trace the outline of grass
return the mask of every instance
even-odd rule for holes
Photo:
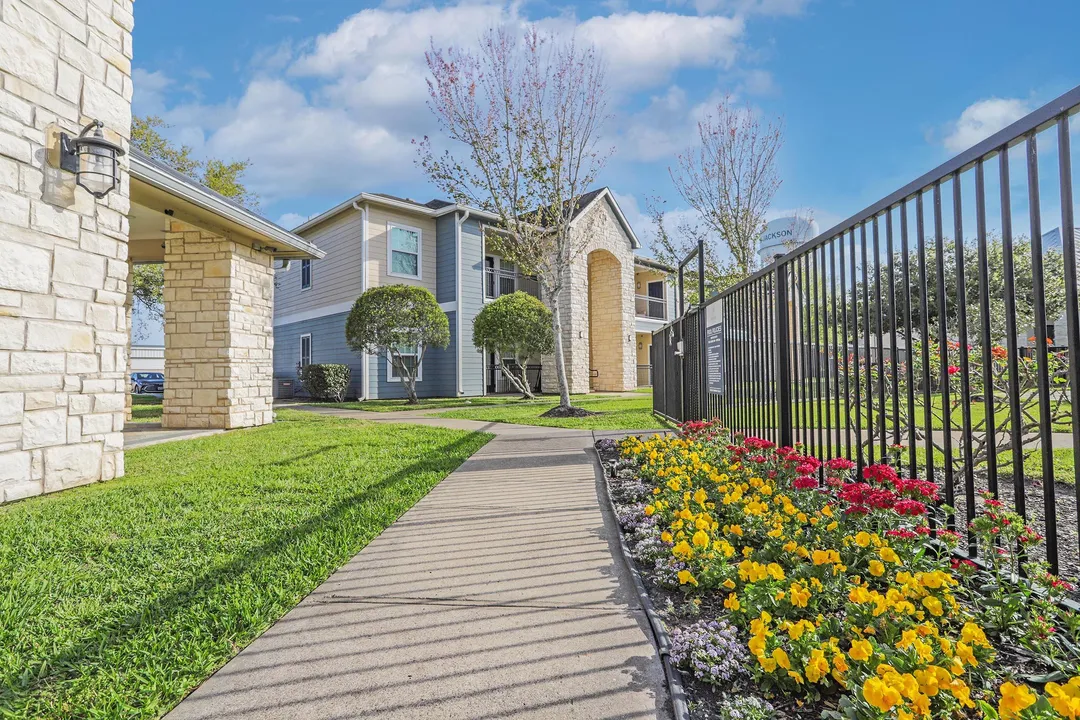
[[[147,718],[160,716],[273,623],[485,443],[490,435],[411,425],[381,425],[283,410],[273,425],[195,440],[161,445],[127,452],[127,477],[0,507],[0,716],[7,718]]]
[[[162,413],[162,398],[151,395],[132,394],[132,416],[129,422],[136,423],[156,423],[161,421]]]
[[[507,395],[488,396],[457,398],[420,398],[417,404],[409,405],[405,399],[376,399],[359,402],[327,403],[318,403],[321,406],[376,412],[393,412],[414,410],[485,406],[510,405],[544,401],[544,395],[536,401],[524,400],[517,396]]]
[[[578,407],[603,414],[580,418],[544,418],[539,416],[559,403],[551,401],[536,403],[453,410],[439,414],[439,417],[531,425],[594,430],[648,430],[665,429],[672,427],[652,413],[652,395],[644,395],[640,397],[618,398],[575,399],[572,403]]]
[[[1058,448],[1053,450],[1053,477],[1058,482],[1071,484],[1075,483],[1075,454],[1071,448]],[[1043,479],[1041,451],[1036,451],[1025,457],[1023,465],[1025,477]],[[1011,452],[998,455],[998,478],[1011,477],[1013,465]],[[916,449],[915,454],[919,477],[925,477],[926,457],[926,448],[920,444]],[[958,488],[963,485],[963,470],[955,464],[962,455],[962,451],[954,445],[953,450],[955,475]],[[941,451],[934,449],[935,470],[939,473],[944,466],[944,456]],[[854,458],[854,453],[848,454],[844,448],[836,448],[832,454],[835,457],[842,456]],[[976,466],[981,473],[986,471],[986,463]],[[902,456],[903,463],[907,463],[908,455],[906,449]]]
[[[825,407],[828,403],[828,417],[835,428],[837,424],[837,411],[834,399],[827,401],[802,397],[793,401],[793,411],[797,416],[800,424],[805,413],[811,425],[824,427],[827,416]],[[984,422],[986,415],[986,404],[980,401],[971,403],[971,417],[972,427],[977,427]],[[1004,398],[998,397],[995,401],[995,423],[998,428],[1008,417],[1008,404]],[[932,400],[933,416],[933,430],[942,430],[941,413],[942,403],[940,395],[934,395]],[[954,431],[962,430],[963,416],[962,407],[958,406],[951,412],[951,426]],[[915,406],[915,422],[918,427],[924,427],[924,405],[917,395]],[[1071,425],[1067,422],[1052,423],[1052,432],[1071,432]],[[906,425],[908,414],[908,406],[902,397],[900,411],[901,422]],[[760,403],[761,412],[775,416],[777,412],[776,406],[770,407],[770,403]],[[886,404],[887,419],[890,423],[894,412],[891,399],[887,399]],[[841,424],[847,419],[847,411],[842,397],[839,419]],[[1066,414],[1071,411],[1071,404],[1063,402],[1059,411]],[[876,424],[878,415],[877,395],[874,394],[874,421]],[[1032,414],[1038,418],[1038,408],[1031,408]],[[767,417],[765,422],[768,427],[772,421]],[[862,399],[865,408],[866,400],[864,395]]]

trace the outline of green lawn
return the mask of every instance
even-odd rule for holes
[[[438,417],[478,420],[483,421],[595,430],[612,430],[616,429],[637,430],[666,429],[672,427],[652,413],[652,394],[639,397],[621,398],[589,398],[585,396],[572,400],[573,405],[603,414],[581,418],[543,418],[539,416],[558,404],[549,400],[543,403],[521,404],[456,410],[440,413]]]
[[[1070,448],[1058,448],[1053,451],[1053,475],[1056,481],[1071,484],[1075,483],[1074,468],[1074,451]],[[1026,456],[1023,464],[1025,477],[1043,479],[1041,453],[1037,451]],[[1010,477],[1012,473],[1012,456],[1010,452],[998,455],[998,478]],[[916,449],[916,462],[919,467],[919,477],[925,477],[926,450],[921,443]],[[956,462],[962,455],[962,451],[954,446],[952,451],[954,456],[954,467],[957,477],[962,478],[962,468]],[[934,450],[935,468],[939,471],[944,465],[944,455],[940,450]],[[846,453],[843,447],[833,451],[833,457],[843,456],[853,458],[854,454]],[[977,466],[980,472],[985,472],[986,464]],[[906,450],[901,459],[906,464],[908,457]],[[962,479],[957,484],[962,484]]]
[[[132,416],[129,422],[136,423],[156,423],[161,421],[162,411],[162,398],[151,395],[132,394]]]
[[[0,507],[0,716],[7,718],[139,718],[160,716],[274,622],[486,442],[491,436],[422,426],[372,424],[283,410],[271,426],[128,451],[126,478]]]
[[[376,412],[392,412],[414,410],[523,404],[530,402],[539,402],[550,401],[548,397],[542,396],[535,401],[522,400],[518,395],[495,395],[487,396],[460,398],[420,398],[417,404],[409,405],[406,400],[398,399],[376,399],[359,402],[327,403],[317,403],[321,406]]]
[[[827,416],[833,427],[837,425],[837,411],[835,400],[825,401],[818,399],[802,398],[793,400],[793,411],[801,424],[805,415],[810,425],[824,427]],[[984,402],[973,402],[971,406],[971,421],[973,427],[978,427],[986,418],[986,406]],[[998,398],[994,405],[996,427],[1000,427],[1008,416],[1008,405],[1006,399]],[[934,395],[932,400],[933,414],[933,429],[942,431],[941,412],[941,395]],[[951,414],[951,424],[954,431],[963,429],[963,412],[961,407],[955,407]],[[915,422],[918,427],[924,427],[924,406],[917,395],[915,406]],[[768,403],[754,404],[755,412],[776,415],[776,408]],[[1071,425],[1067,422],[1052,424],[1053,432],[1071,432]],[[901,423],[906,426],[908,415],[907,401],[902,399],[900,410]],[[893,416],[891,399],[886,400],[887,423],[891,423]],[[847,419],[847,412],[842,398],[839,416],[841,423]],[[1070,403],[1061,403],[1061,413],[1069,413],[1071,409]],[[876,393],[874,399],[874,421],[876,425],[878,409]],[[770,426],[771,422],[767,416],[765,420],[766,427]],[[751,413],[748,405],[744,412]],[[1033,414],[1038,415],[1037,411],[1033,410]],[[864,408],[866,402],[863,396]]]

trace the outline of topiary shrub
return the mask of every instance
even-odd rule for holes
[[[340,364],[310,364],[299,369],[299,380],[307,393],[314,399],[319,400],[339,402],[343,401],[350,383],[351,371],[348,365]]]

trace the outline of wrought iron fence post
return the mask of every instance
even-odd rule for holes
[[[791,364],[788,267],[786,263],[780,262],[776,265],[774,282],[776,290],[775,295],[776,300],[775,315],[777,344],[775,376],[777,405],[777,427],[780,446],[793,446],[792,407],[791,382],[790,378]]]
[[[699,240],[697,245],[699,306],[698,326],[699,384],[699,406],[698,411],[699,419],[706,420],[708,415],[707,402],[708,392],[707,388],[708,378],[707,374],[706,343],[705,292],[705,277],[704,240]]]

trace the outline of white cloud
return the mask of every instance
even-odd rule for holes
[[[289,212],[283,214],[276,220],[276,224],[284,228],[291,230],[306,221],[309,217],[296,213]]]
[[[738,54],[744,23],[740,18],[717,16],[698,17],[662,12],[639,13],[632,12],[591,18],[578,25],[576,36],[597,46],[603,54],[609,69],[609,77],[616,86],[640,89],[658,84],[668,79],[675,70],[685,67],[704,68],[728,68],[733,64]]]
[[[254,161],[246,177],[252,188],[272,202],[289,194],[350,191],[370,180],[370,171],[377,170],[379,183],[392,182],[413,173],[413,151],[409,138],[396,135],[391,129],[375,123],[362,123],[343,108],[314,106],[301,92],[281,79],[260,79],[251,83],[229,119],[211,135],[206,146],[210,154],[225,157],[249,157]]]
[[[743,16],[750,15],[785,16],[800,15],[804,10],[811,0],[692,0],[692,4],[699,13],[729,12]]]
[[[961,114],[959,119],[949,125],[943,141],[944,146],[950,153],[960,153],[1027,114],[1031,110],[1028,101],[1012,98],[988,98],[976,102],[968,106]]]
[[[252,77],[238,99],[207,105],[195,93],[182,103],[163,103],[171,81],[162,74],[137,71],[138,112],[156,111],[173,125],[170,138],[191,145],[197,153],[252,160],[246,182],[268,205],[284,197],[331,193],[342,194],[420,179],[411,139],[438,132],[435,121],[427,107],[425,52],[433,41],[438,46],[474,44],[485,29],[498,24],[525,25],[517,5],[463,2],[453,6],[398,9],[385,5],[353,14],[332,31],[309,40],[290,41],[256,52],[249,69]],[[704,17],[658,12],[618,12],[579,21],[569,11],[536,21],[540,28],[596,44],[608,63],[614,112],[632,95],[667,85],[678,71],[688,68],[730,71],[743,53],[744,21],[740,15]],[[607,134],[627,138],[630,157],[655,159],[681,148],[691,137],[701,104],[696,106],[674,85],[659,93],[646,108],[635,115],[618,114]],[[750,4],[759,10],[772,3],[793,3],[797,0],[755,0]],[[750,5],[740,0],[731,12]]]
[[[142,68],[135,67],[132,72],[132,78],[134,91],[132,101],[134,112],[139,115],[159,115],[165,111],[165,92],[174,81],[161,71],[149,72]]]

